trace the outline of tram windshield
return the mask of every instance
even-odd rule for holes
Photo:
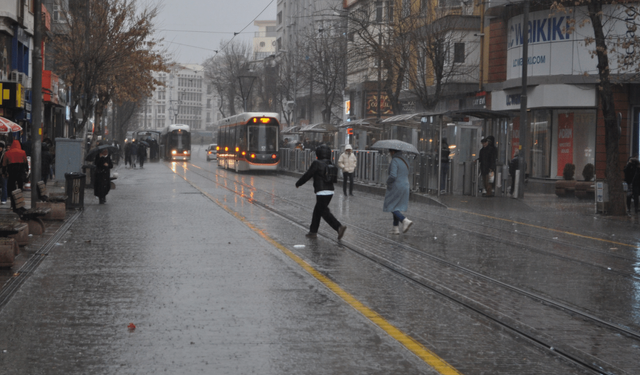
[[[181,150],[186,149],[190,149],[190,140],[189,133],[180,131],[174,131],[169,138],[169,147],[179,149]]]
[[[249,126],[248,132],[249,146],[249,151],[262,151],[273,152],[277,151],[276,147],[278,142],[278,128],[275,126]]]

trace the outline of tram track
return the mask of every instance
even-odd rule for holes
[[[570,322],[576,328],[582,321],[603,336],[602,330],[608,331],[610,336],[619,336],[620,340],[637,346],[640,341],[640,332],[603,320],[592,314],[553,299],[514,286],[400,242],[392,240],[373,231],[349,224],[349,227],[361,233],[355,241],[342,241],[342,246],[419,286],[425,288],[469,309],[534,343],[580,366],[595,372],[611,374],[625,372],[605,360],[595,358],[582,350],[573,347],[545,334],[539,329],[490,307],[487,302],[478,300],[477,296],[488,288],[488,284],[494,285],[493,289],[499,288],[526,299],[530,302],[518,302],[524,305],[532,303],[537,304],[537,308],[549,312],[548,308],[554,308],[556,317],[559,311],[564,315],[556,318],[560,321]],[[304,227],[301,223],[304,219],[294,217],[270,204],[265,203],[255,196],[256,191],[278,199],[297,208],[297,212],[310,212],[309,207],[294,201],[254,187],[232,178],[197,167],[202,170],[237,184],[241,184],[255,194],[250,197],[229,186],[220,183],[192,169],[191,172],[211,181],[233,193],[248,198],[253,203],[294,224]],[[396,250],[400,250],[424,262],[426,258],[431,264],[428,269],[435,274],[431,274],[423,269],[416,269],[396,263],[384,251],[392,246]],[[456,273],[454,280],[445,276],[452,270]],[[436,269],[446,267],[449,271],[437,273]],[[479,236],[478,232],[468,232]],[[489,236],[492,240],[496,237]],[[615,343],[615,338],[610,338]],[[330,240],[334,239],[322,236]]]

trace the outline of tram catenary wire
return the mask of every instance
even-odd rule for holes
[[[350,224],[350,227],[354,227],[363,232],[368,232],[369,236],[374,236],[394,243],[394,245],[409,251],[414,252],[438,262],[457,269],[474,276],[509,289],[530,298],[557,308],[570,313],[578,315],[593,321],[601,325],[632,337],[640,342],[640,333],[603,320],[591,314],[557,301],[517,287],[457,264],[399,242],[391,240],[372,231]],[[259,190],[268,195],[275,196],[301,209],[310,210],[307,206],[286,198],[277,195],[269,191],[262,190],[237,180],[223,176],[217,175],[224,179],[233,180],[232,182],[240,184],[251,190],[257,191]],[[268,204],[260,202],[254,197],[251,199],[252,203],[256,204],[300,226],[301,228],[305,228],[303,224],[298,223],[295,219]],[[243,196],[240,192],[234,190],[202,175],[191,170],[191,172],[195,173],[202,177],[211,181],[231,192]],[[357,249],[346,244],[342,240],[342,245],[370,259],[371,257],[364,255]],[[197,166],[192,164],[193,166],[206,172],[213,173]],[[333,240],[332,236],[325,238]],[[585,264],[595,266],[595,265],[585,262]],[[623,275],[628,275],[622,272],[617,272]],[[487,235],[479,233],[479,235],[487,236]],[[489,236],[492,240],[495,237]],[[390,267],[385,265],[385,269]],[[575,259],[568,258],[573,261]]]
[[[553,345],[546,341],[544,335],[536,335],[519,328],[516,324],[510,324],[493,315],[489,311],[485,311],[450,294],[442,292],[448,288],[443,284],[441,288],[432,286],[420,280],[420,276],[388,260],[379,259],[372,254],[368,254],[356,246],[351,245],[343,240],[341,246],[352,251],[366,259],[415,284],[431,291],[466,308],[524,338],[530,342],[542,348],[549,350],[568,361],[594,372],[601,374],[611,374],[616,373],[605,370],[592,360],[584,360],[568,351]],[[568,318],[589,321],[598,326],[618,333],[635,341],[640,341],[640,333],[632,331],[600,319],[590,314],[545,297],[537,295],[463,267],[398,242],[393,241],[372,231],[368,231],[370,235],[392,242],[397,246],[409,251],[414,252],[443,264],[487,281],[494,283],[528,298],[538,303],[550,306],[567,313]],[[235,194],[245,197],[255,204],[286,220],[299,227],[304,228],[296,219],[268,204],[259,201],[210,178],[191,169],[191,172],[196,174]],[[219,175],[213,172],[217,176],[235,183],[243,185],[253,191],[262,191],[254,186],[247,185],[237,179]],[[289,203],[303,209],[308,209],[297,202],[284,199]],[[193,166],[209,173],[213,173],[194,165]],[[322,236],[333,242],[333,237]],[[275,195],[269,192],[263,192],[269,195]],[[357,229],[367,231],[361,228]]]

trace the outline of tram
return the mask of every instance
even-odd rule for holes
[[[278,143],[280,126],[277,113],[247,112],[232,116],[218,121],[217,153],[218,161],[218,166],[227,169],[233,169],[237,172],[253,170],[277,170],[280,159],[278,152]]]
[[[191,157],[191,141],[190,128],[188,125],[180,124],[172,124],[163,129],[160,134],[160,153],[165,160],[170,161],[177,161],[175,160],[188,161]]]

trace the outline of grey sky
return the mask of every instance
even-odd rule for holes
[[[232,38],[234,32],[238,32],[246,27],[242,33],[235,38],[245,41],[251,41],[254,33],[257,29],[253,24],[253,19],[257,17],[257,20],[275,20],[277,0],[231,0],[159,0],[158,2],[163,4],[162,9],[156,21],[158,31],[157,36],[165,39],[164,44],[174,56],[175,62],[200,64],[207,58],[214,55],[214,50],[218,50],[222,39],[228,40]]]

